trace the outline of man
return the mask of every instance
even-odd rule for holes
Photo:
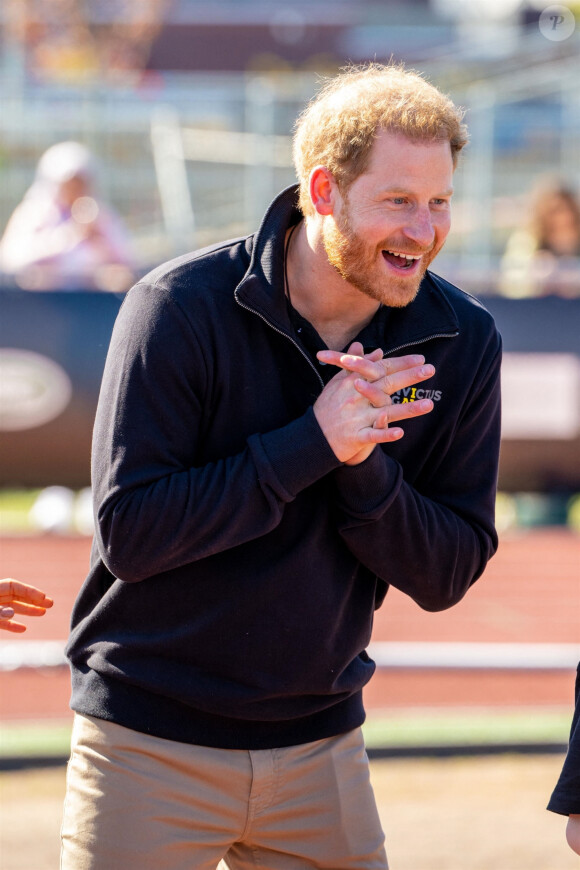
[[[93,478],[97,526],[90,573],[75,605],[68,651],[72,666],[75,721],[63,834],[63,868],[213,870],[223,857],[231,869],[248,868],[386,868],[387,861],[360,731],[364,716],[361,693],[376,667],[367,654],[374,613],[391,583],[429,611],[453,606],[481,574],[497,543],[493,522],[499,438],[499,338],[491,318],[475,300],[426,270],[448,235],[453,168],[467,137],[457,108],[419,75],[398,68],[373,65],[345,72],[329,84],[298,121],[294,154],[301,190],[287,189],[273,202],[256,234],[179,258],[153,271],[127,294],[112,337],[95,427]]]

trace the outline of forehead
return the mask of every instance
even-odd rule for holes
[[[414,141],[398,133],[382,130],[378,134],[371,149],[368,166],[361,179],[366,176],[374,183],[404,189],[413,184],[432,184],[436,187],[443,186],[439,192],[451,187],[454,168],[449,141],[440,140]]]

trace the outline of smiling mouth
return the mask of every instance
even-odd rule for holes
[[[420,260],[422,255],[413,255],[385,250],[382,251],[383,256],[388,263],[399,270],[411,270],[417,261]]]

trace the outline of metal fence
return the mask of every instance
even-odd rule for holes
[[[0,83],[4,94],[0,123],[0,230],[32,180],[37,159],[48,146],[64,139],[79,139],[91,147],[101,160],[101,190],[123,217],[134,239],[138,258],[144,268],[164,257],[254,230],[268,202],[278,190],[295,180],[290,147],[294,119],[317,88],[316,75],[279,73],[266,75],[205,74],[164,76],[137,87],[78,88]],[[558,173],[574,186],[580,181],[580,97],[577,86],[578,58],[572,55],[519,73],[512,71],[459,84],[450,95],[466,109],[472,137],[466,156],[456,173],[455,223],[442,258],[457,267],[489,270],[500,256],[509,232],[525,215],[526,196],[538,176],[546,172]]]

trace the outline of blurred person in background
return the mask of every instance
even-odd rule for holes
[[[572,721],[568,751],[557,783],[548,804],[548,810],[568,817],[566,832],[567,840],[572,850],[580,855],[580,663],[577,670],[575,689],[575,709]]]
[[[21,633],[26,631],[26,625],[13,620],[15,614],[26,616],[41,616],[45,614],[47,609],[53,606],[53,601],[42,591],[28,584],[23,583],[10,578],[0,579],[0,630],[9,631],[15,633]]]
[[[482,573],[498,544],[494,521],[499,448],[501,339],[490,314],[476,300],[429,270],[449,233],[454,169],[467,137],[462,111],[416,72],[373,64],[347,70],[328,82],[298,121],[294,155],[299,184],[278,194],[255,233],[176,258],[152,271],[129,291],[116,321],[103,377],[93,439],[92,478],[96,523],[90,570],[75,603],[67,654],[71,663],[74,722],[62,832],[62,870],[138,867],[142,870],[213,870],[224,857],[230,870],[259,866],[273,870],[323,867],[341,870],[386,870],[388,864],[361,729],[365,714],[362,694],[376,667],[367,652],[374,616],[392,584],[430,612],[456,605]]]
[[[20,287],[29,290],[105,290],[119,292],[126,291],[133,280],[133,256],[125,227],[118,215],[101,201],[96,190],[97,166],[93,154],[81,143],[69,141],[53,145],[39,159],[34,182],[10,218],[0,243],[0,270]]]
[[[570,297],[580,297],[580,203],[576,194],[569,186],[557,180],[542,180],[532,195],[530,217],[527,225],[515,231],[508,241],[501,265],[501,290],[503,295],[513,297],[541,296],[553,293]]]

